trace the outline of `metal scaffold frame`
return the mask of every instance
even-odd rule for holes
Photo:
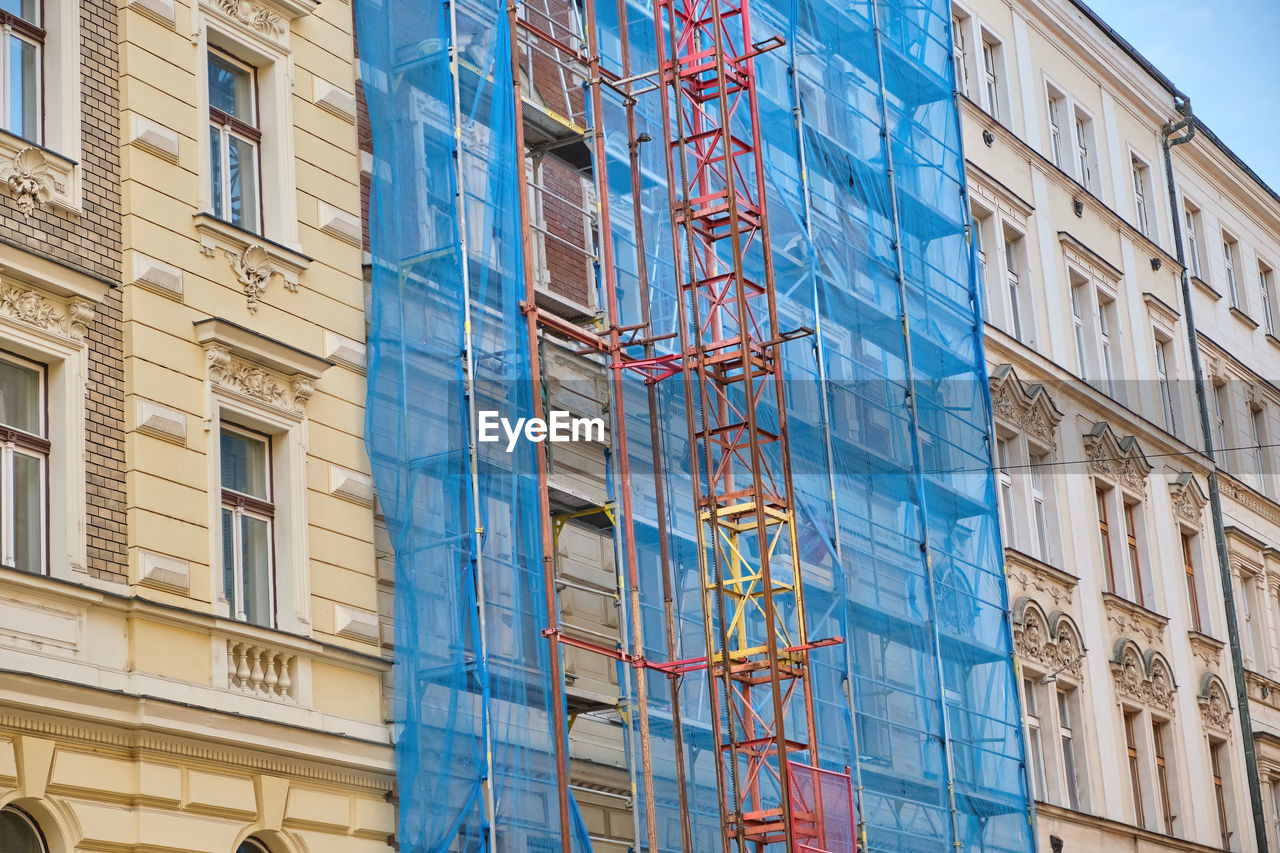
[[[633,819],[634,849],[736,853],[899,853],[970,841],[1003,853],[1030,849],[1014,817],[1028,813],[1017,715],[989,476],[943,479],[925,470],[984,466],[988,409],[971,259],[954,206],[964,197],[946,48],[948,15],[923,1],[766,0],[555,0],[359,0],[378,161],[402,164],[396,181],[375,167],[374,277],[370,340],[370,454],[397,555],[397,706],[403,803],[431,804],[438,821],[401,810],[403,844],[432,853],[581,852],[630,842],[583,819],[577,720],[606,721],[619,739],[631,796],[608,792]],[[553,367],[566,357],[604,379],[599,403],[608,416],[603,492],[567,501],[548,443],[496,449],[477,438],[478,409],[547,420]],[[571,525],[612,544],[611,584],[566,578],[560,542]],[[615,661],[617,694],[588,696],[565,676],[582,653]],[[552,294],[554,256],[585,266],[590,308],[574,313]],[[616,639],[564,615],[570,594],[617,608]],[[369,40],[366,21],[394,20]]]

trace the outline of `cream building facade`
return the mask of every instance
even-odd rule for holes
[[[1,215],[0,276],[0,518],[0,848],[53,853],[88,850],[308,851],[388,851],[394,843],[393,752],[387,718],[390,644],[380,612],[372,488],[363,443],[365,362],[356,76],[350,3],[295,0],[27,0],[0,14],[33,59],[33,79],[2,87],[31,98],[30,123],[11,122],[0,131]],[[9,76],[26,66],[5,58]]]
[[[954,5],[955,53],[975,243],[982,271],[1002,521],[1027,741],[1029,781],[1036,795],[1039,842],[1042,850],[1280,850],[1280,786],[1277,779],[1280,600],[1273,575],[1280,567],[1276,449],[1280,357],[1273,269],[1280,259],[1280,199],[1197,121],[1190,142],[1172,147],[1174,198],[1166,178],[1162,130],[1185,119],[1183,95],[1090,11],[1072,0],[958,0]],[[1215,446],[1225,449],[1218,474],[1231,585],[1225,593],[1209,497],[1212,463],[1205,453],[1188,327],[1194,317]],[[1242,728],[1228,611],[1237,617],[1250,723]],[[1181,256],[1190,269],[1189,302],[1183,297]]]

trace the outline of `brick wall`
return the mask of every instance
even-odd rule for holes
[[[121,222],[118,82],[117,13],[115,4],[106,0],[83,0],[78,38],[81,49],[81,168],[82,210],[78,217],[38,207],[28,218],[23,216],[8,193],[0,193],[0,241],[54,261],[114,286],[97,308],[96,319],[88,331],[89,362],[86,421],[88,570],[92,576],[126,580],[122,329],[120,296],[121,270]]]

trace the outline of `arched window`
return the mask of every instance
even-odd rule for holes
[[[7,853],[49,853],[42,833],[33,819],[25,812],[15,807],[0,808],[0,851]]]
[[[242,842],[238,848],[236,853],[270,853],[264,844],[252,838],[249,838]]]

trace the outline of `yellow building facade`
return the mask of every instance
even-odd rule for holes
[[[43,108],[44,120],[0,129],[0,397],[0,848],[45,853],[80,851],[387,851],[394,842],[393,761],[388,715],[390,636],[380,611],[372,487],[363,442],[365,378],[361,203],[352,7],[342,0],[133,0],[119,5],[83,0],[26,2],[12,25],[41,60],[43,73],[15,85]]]

